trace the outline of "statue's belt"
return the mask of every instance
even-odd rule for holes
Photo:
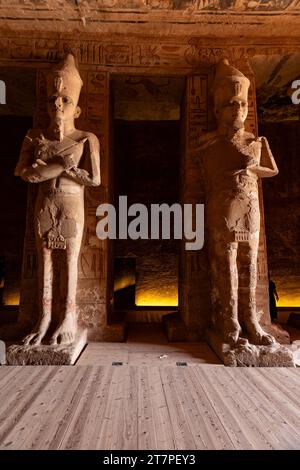
[[[60,188],[62,187],[56,188],[57,187],[49,188],[41,188],[40,193],[41,194],[45,197],[64,196],[71,196],[78,195],[82,193],[82,188],[79,186],[67,186],[67,187]]]

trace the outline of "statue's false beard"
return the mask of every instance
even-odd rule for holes
[[[53,126],[53,130],[56,137],[59,141],[62,141],[64,136],[64,123],[62,119],[57,117],[54,120]]]
[[[234,130],[238,130],[244,127],[245,125],[244,121],[242,119],[238,118],[234,120],[233,124],[233,128]]]

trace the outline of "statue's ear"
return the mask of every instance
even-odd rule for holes
[[[81,113],[81,108],[78,106],[77,105],[74,116],[75,119],[79,118],[79,117]]]

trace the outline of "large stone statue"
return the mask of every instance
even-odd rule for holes
[[[59,275],[60,299],[60,317],[50,340],[51,345],[68,345],[74,342],[77,329],[76,302],[77,276],[77,265],[84,227],[84,186],[99,186],[100,179],[99,141],[94,134],[76,129],[73,121],[80,115],[80,109],[77,105],[82,85],[82,81],[74,62],[74,57],[69,54],[61,65],[54,67],[47,79],[48,111],[50,119],[50,126],[44,129],[30,129],[24,140],[19,161],[14,173],[27,182],[38,185],[38,193],[35,206],[35,231],[38,262],[39,296],[39,320],[33,331],[24,338],[24,346],[38,346],[47,335],[52,317],[53,298],[58,296],[53,290],[55,277]],[[59,269],[55,264],[59,258]]]
[[[276,176],[278,170],[267,141],[265,137],[256,138],[253,134],[246,131],[244,125],[248,111],[248,90],[250,83],[246,77],[224,59],[217,66],[213,90],[217,130],[200,137],[200,147],[207,189],[206,208],[210,262],[212,278],[212,299],[214,306],[214,329],[220,332],[223,341],[234,348],[250,343],[256,345],[270,345],[275,342],[274,337],[263,331],[258,320],[256,306],[257,264],[260,224],[260,212],[258,178]],[[243,278],[243,288],[239,299],[239,283],[242,274]],[[243,256],[238,264],[240,250]]]

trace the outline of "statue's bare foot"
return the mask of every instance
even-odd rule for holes
[[[229,343],[230,346],[233,347],[237,346],[239,343],[239,337],[241,332],[241,328],[237,320],[229,319],[231,320],[226,320],[224,323],[224,338],[225,342]]]
[[[40,345],[46,333],[50,323],[51,318],[50,314],[48,315],[44,315],[40,321],[38,323],[32,332],[23,338],[22,342],[24,346],[36,346]]]
[[[250,343],[257,345],[263,345],[267,346],[276,343],[276,342],[275,338],[271,335],[263,331],[263,330],[258,323],[258,322],[253,323],[251,322],[247,322],[246,324],[245,322],[246,329],[248,333]]]
[[[50,343],[51,345],[62,344],[70,344],[74,342],[77,330],[76,319],[75,315],[71,314],[68,314],[64,319],[57,329],[55,331],[51,338]]]
[[[226,343],[229,343],[230,346],[233,347],[237,346],[239,338],[239,331],[234,331],[225,334],[224,337]]]

